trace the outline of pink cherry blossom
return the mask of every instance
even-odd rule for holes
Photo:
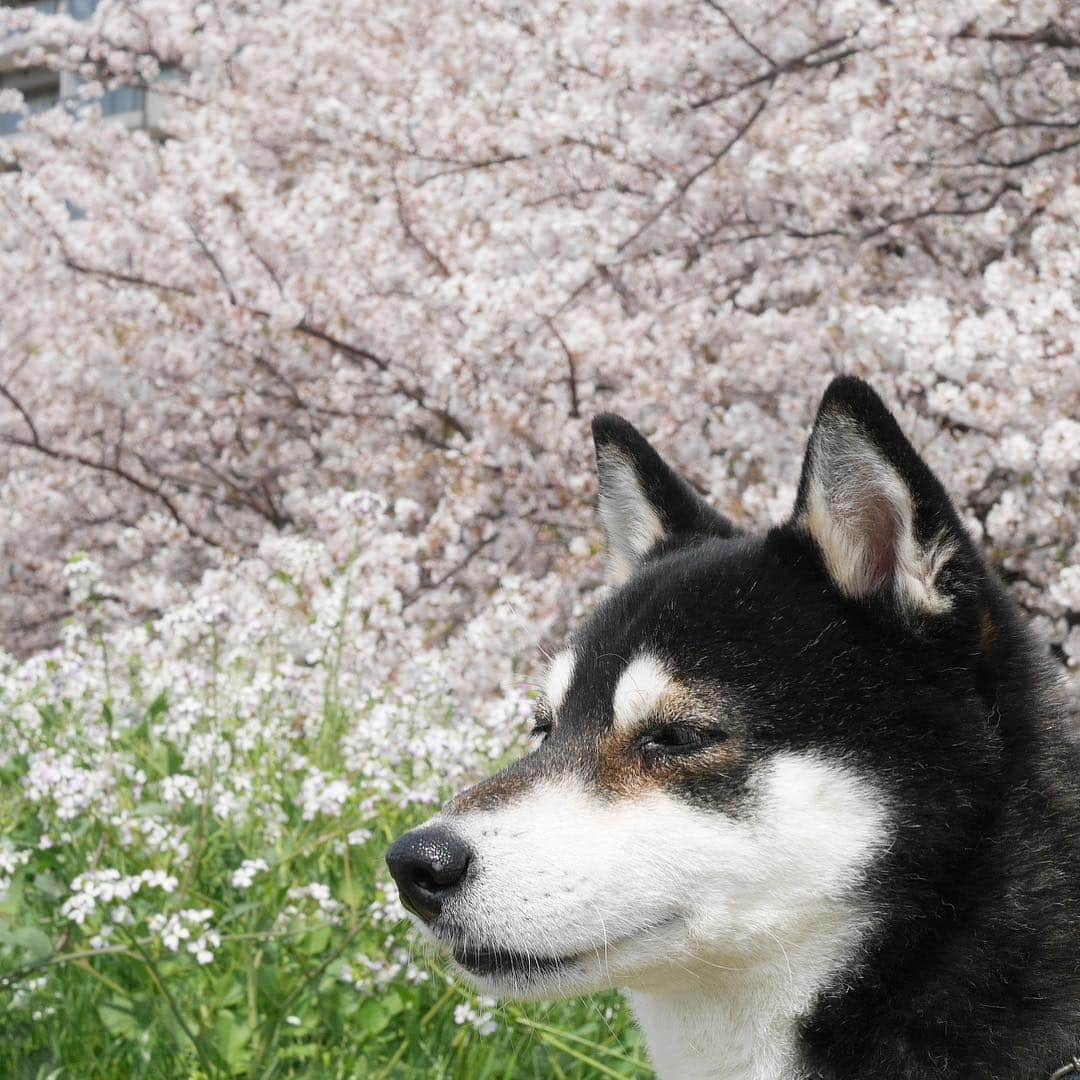
[[[1080,255],[1077,247],[1080,12],[1065,0],[935,3],[606,0],[473,4],[143,0],[137,6],[104,0],[90,21],[4,9],[0,31],[19,34],[22,64],[52,66],[81,91],[66,106],[22,117],[19,133],[0,141],[0,440],[0,546],[7,572],[0,608],[6,646],[22,653],[59,642],[68,616],[114,622],[166,615],[158,635],[203,632],[190,597],[254,628],[266,585],[285,604],[297,589],[342,571],[309,622],[288,622],[288,661],[302,670],[339,630],[334,611],[363,610],[365,649],[342,679],[399,678],[398,660],[451,638],[463,644],[461,678],[475,701],[499,687],[515,619],[541,639],[585,603],[600,581],[587,418],[611,408],[639,423],[728,514],[760,527],[788,512],[808,420],[830,373],[843,369],[868,376],[887,396],[1061,660],[1076,665],[1074,564],[1080,476]],[[149,131],[105,119],[95,100],[121,86],[148,88]],[[233,751],[192,736],[192,768]],[[215,792],[239,811],[253,793]],[[62,755],[41,770],[72,769]]]

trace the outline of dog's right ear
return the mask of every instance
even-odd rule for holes
[[[626,581],[654,549],[668,540],[704,535],[731,536],[737,531],[729,521],[706,504],[689,483],[676,474],[651,445],[627,420],[612,414],[600,414],[591,421],[599,478],[599,511],[606,537],[609,579],[614,585]]]

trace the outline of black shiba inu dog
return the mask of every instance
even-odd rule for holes
[[[504,772],[458,795],[425,826],[399,839],[387,854],[391,871],[419,927],[486,993],[514,998],[555,997],[619,986],[629,996],[661,1078],[748,1080],[1043,1080],[1080,1050],[1080,756],[1068,741],[1048,662],[962,525],[946,493],[875,393],[859,379],[842,376],[829,385],[813,427],[791,520],[760,537],[743,533],[705,503],[624,419],[600,415],[593,427],[613,590],[552,663],[534,726],[540,745]]]

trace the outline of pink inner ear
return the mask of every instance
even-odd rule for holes
[[[848,497],[852,499],[847,505],[837,508],[839,518],[858,552],[861,570],[857,596],[870,596],[891,587],[896,575],[900,544],[901,521],[895,504],[881,487],[872,484]]]

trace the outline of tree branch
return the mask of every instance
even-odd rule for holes
[[[320,341],[339,351],[353,362],[365,361],[394,379],[394,390],[446,425],[468,442],[472,437],[472,432],[467,424],[444,407],[430,404],[426,395],[418,386],[408,384],[399,377],[389,361],[368,349],[346,341],[304,319],[290,330],[295,333]],[[197,296],[194,289],[133,274],[85,265],[65,255],[63,264],[73,271],[104,279],[191,297]],[[245,308],[241,304],[236,307],[261,320],[270,320],[270,313],[256,308]]]
[[[168,494],[160,486],[148,482],[117,463],[110,463],[104,460],[95,460],[77,452],[65,450],[48,445],[43,441],[27,410],[8,388],[0,383],[0,393],[16,410],[26,424],[30,434],[29,439],[10,434],[0,434],[0,440],[17,447],[33,451],[55,460],[76,464],[92,470],[114,476],[160,502],[174,521],[195,537],[212,546],[220,546],[219,542],[188,521]]]

